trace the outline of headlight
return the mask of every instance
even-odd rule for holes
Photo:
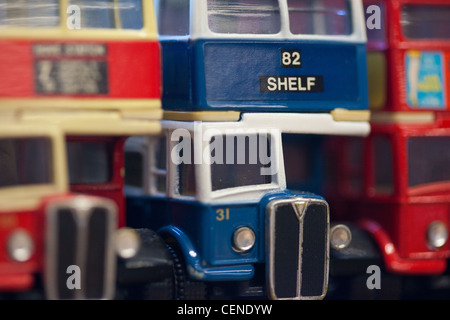
[[[255,243],[255,235],[252,229],[251,229],[247,227],[240,227],[234,232],[233,237],[233,249],[236,251],[241,253],[249,251],[254,245]]]
[[[136,231],[130,228],[122,228],[118,230],[117,229],[115,243],[116,241],[116,251],[118,255],[122,258],[126,259],[131,258],[135,256],[139,250],[140,246],[140,238]]]
[[[332,227],[330,232],[331,234],[330,239],[330,243],[333,248],[337,250],[340,250],[345,248],[350,244],[352,237],[351,231],[350,230],[347,226],[340,224]]]
[[[28,232],[22,229],[20,229],[13,232],[10,236],[8,240],[8,252],[10,257],[14,260],[20,262],[24,262],[30,259],[34,251],[34,244],[32,239]]]
[[[445,224],[439,221],[434,221],[428,226],[427,233],[427,244],[433,248],[439,248],[443,246],[447,241],[448,237],[448,233],[447,228]]]

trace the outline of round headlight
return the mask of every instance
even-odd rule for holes
[[[140,246],[140,237],[134,229],[128,228],[122,228],[116,231],[116,251],[118,255],[122,258],[126,259],[131,258],[135,256],[139,250]]]
[[[351,231],[350,230],[347,226],[340,224],[332,227],[330,233],[330,243],[331,245],[334,249],[339,250],[346,248],[350,244],[352,237]]]
[[[31,257],[34,251],[34,244],[32,239],[28,232],[22,229],[20,229],[13,232],[10,236],[8,240],[8,252],[10,257],[14,260],[19,262],[23,262],[28,261]]]
[[[427,239],[428,245],[434,248],[439,248],[443,246],[447,241],[448,237],[448,233],[447,228],[445,224],[439,221],[434,221],[428,226],[427,233]]]
[[[234,232],[233,237],[233,249],[236,251],[241,253],[249,251],[254,245],[256,240],[253,230],[247,227],[240,227]]]

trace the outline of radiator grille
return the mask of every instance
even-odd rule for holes
[[[47,211],[47,231],[45,263],[45,280],[47,296],[50,299],[108,299],[113,297],[115,286],[115,268],[113,242],[113,235],[116,225],[116,209],[108,200],[92,199],[83,197],[82,201],[78,199],[54,205]]]
[[[321,299],[325,296],[328,280],[329,257],[328,234],[328,204],[322,200],[297,198],[296,199],[276,200],[270,203],[268,207],[268,248],[267,252],[268,272],[268,284],[271,297],[275,299]]]

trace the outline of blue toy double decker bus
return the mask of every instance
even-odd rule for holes
[[[174,277],[169,285],[153,284],[146,293],[159,293],[167,298],[185,299],[267,297],[274,299],[321,299],[325,297],[328,285],[330,227],[328,203],[320,195],[289,190],[287,173],[293,170],[307,171],[306,163],[285,161],[286,134],[296,134],[307,138],[317,135],[337,135],[364,136],[369,133],[365,49],[365,26],[361,0],[253,0],[244,2],[231,0],[155,0],[162,51],[163,75],[163,106],[165,113],[160,137],[134,137],[126,142],[125,171],[128,225],[156,230],[170,248],[174,269]],[[312,191],[307,184],[303,190]]]

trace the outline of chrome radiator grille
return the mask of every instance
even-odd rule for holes
[[[267,255],[268,277],[268,287],[271,298],[276,299],[322,299],[326,293],[328,282],[329,256],[328,234],[329,224],[329,214],[328,205],[325,201],[317,199],[310,199],[296,198],[292,199],[276,200],[271,202],[268,207],[268,221],[267,225],[268,241]]]
[[[52,205],[47,212],[47,222],[45,264],[45,284],[48,299],[113,299],[115,287],[115,266],[113,242],[113,233],[116,227],[116,219],[117,213],[114,205],[109,200],[84,197],[80,196],[65,202]]]

